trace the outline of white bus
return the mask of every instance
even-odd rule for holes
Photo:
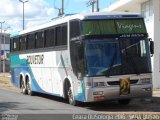
[[[23,94],[33,95],[33,93],[38,92],[62,97],[68,100],[69,104],[75,105],[79,102],[93,102],[111,100],[117,100],[121,104],[128,104],[132,98],[143,98],[152,96],[152,78],[150,54],[149,40],[143,18],[137,14],[125,14],[94,13],[92,14],[80,14],[64,16],[54,19],[45,24],[25,30],[11,37],[11,52],[10,56],[11,80],[13,84],[21,89]]]

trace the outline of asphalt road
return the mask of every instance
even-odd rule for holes
[[[32,115],[31,120],[32,120],[33,116],[38,114],[39,117],[43,120],[44,114],[50,114],[51,119],[52,118],[52,114],[79,114],[102,114],[100,113],[107,114],[132,114],[139,113],[137,114],[144,113],[151,113],[160,112],[160,97],[154,97],[150,100],[142,100],[136,99],[138,100],[133,100],[130,104],[126,106],[120,105],[116,102],[110,102],[94,103],[82,104],[79,106],[73,106],[66,103],[63,99],[56,97],[40,94],[35,95],[37,96],[32,96],[24,95],[20,93],[12,91],[0,89],[0,113],[5,115],[6,114],[27,114],[27,116],[22,116],[28,118],[29,118],[28,115]],[[73,116],[68,116],[70,120]],[[64,117],[60,115],[59,115],[58,117]]]
[[[85,113],[95,113],[93,112],[95,111],[91,110],[81,107],[77,107],[67,104],[63,99],[56,97],[39,94],[38,94],[35,96],[24,95],[20,93],[4,90],[0,89],[0,113],[5,113],[22,114],[68,114]]]

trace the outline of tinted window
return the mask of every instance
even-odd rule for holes
[[[58,46],[62,45],[62,31],[61,26],[60,26],[56,28],[56,46]]]
[[[80,25],[78,20],[74,21],[71,21],[70,24],[70,38],[73,38],[80,35]]]
[[[44,32],[39,32],[37,33],[36,34],[36,38],[35,36],[36,40],[36,48],[43,48],[44,46]]]
[[[83,43],[79,41],[71,41],[70,44],[72,45],[70,47],[71,51],[70,49],[71,62],[74,74],[78,77],[79,75],[78,74],[84,75],[85,73],[84,67],[85,69],[84,60],[84,50]]]
[[[67,25],[63,25],[65,26],[62,26],[62,45],[67,45]]]
[[[25,36],[23,36],[19,38],[20,44],[20,50],[26,50],[27,42],[27,37]]]
[[[19,38],[14,38],[13,41],[13,47],[14,51],[18,51],[19,49]]]
[[[62,25],[56,28],[56,46],[65,45],[67,45],[67,24],[63,24],[65,25]]]
[[[54,29],[49,29],[45,31],[45,36],[46,42],[45,43],[45,47],[50,47],[55,45],[55,29],[53,28]]]
[[[29,34],[28,37],[28,49],[34,49],[35,47],[35,34],[33,33],[34,34]]]

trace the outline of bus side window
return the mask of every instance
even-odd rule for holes
[[[67,24],[66,24],[62,26],[62,45],[67,45]]]
[[[46,39],[45,43],[45,47],[51,47],[55,45],[55,30],[56,29],[53,28],[45,30],[45,41]]]
[[[20,50],[26,50],[27,46],[26,48],[27,44],[27,37],[25,36],[23,36],[19,38],[20,44]]]
[[[13,41],[13,47],[14,51],[19,51],[19,38],[14,38]]]
[[[35,34],[33,33],[34,34],[29,34],[28,37],[28,49],[34,49],[35,47]]]
[[[75,21],[71,21],[70,24],[70,37],[71,39],[80,35],[80,24],[78,20],[73,20]]]
[[[35,34],[36,44],[36,48],[43,48],[44,46],[44,32],[42,31],[40,32],[39,32]]]
[[[56,46],[58,46],[62,45],[62,31],[61,26],[57,26],[59,27],[56,27]]]
[[[74,74],[78,77],[76,78],[79,78],[79,74],[81,76],[83,76],[85,72],[84,67],[85,67],[84,64],[84,54],[83,45],[80,41],[74,42],[76,41],[71,41],[71,46],[69,46],[73,49],[69,52],[71,52],[71,61]]]

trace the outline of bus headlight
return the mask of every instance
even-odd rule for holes
[[[101,87],[106,86],[105,83],[106,82],[94,82],[93,86],[96,87]]]
[[[103,95],[103,91],[96,91],[92,93],[94,94],[92,95]]]
[[[141,80],[142,85],[143,84],[147,84],[151,83],[151,78],[144,78],[142,79]]]

